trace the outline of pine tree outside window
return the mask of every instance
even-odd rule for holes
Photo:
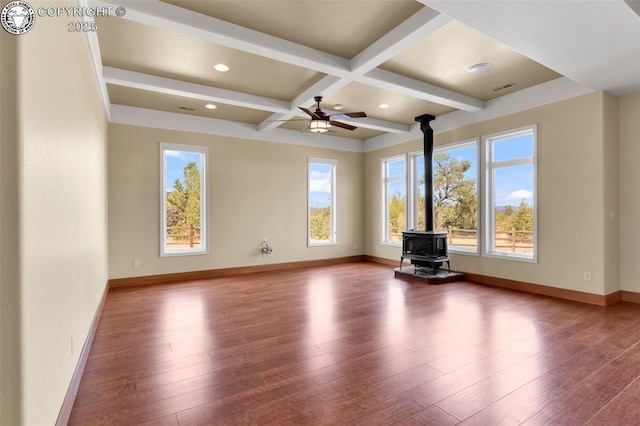
[[[162,143],[161,151],[161,256],[169,256],[199,254],[207,254],[207,195],[206,186],[208,149],[204,147]]]

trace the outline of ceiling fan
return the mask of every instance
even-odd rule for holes
[[[322,100],[322,96],[313,97],[317,105],[316,111],[312,111],[303,107],[298,108],[303,111],[311,117],[302,132],[323,133],[328,131],[331,126],[342,128],[348,130],[354,130],[358,127],[348,124],[343,123],[334,120],[339,119],[368,117],[365,112],[339,113],[328,115],[321,110],[320,104]]]

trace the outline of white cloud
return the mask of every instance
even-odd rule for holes
[[[519,189],[521,190],[514,191],[509,194],[508,199],[512,200],[516,200],[529,199],[533,198],[533,193],[530,191],[523,189]]]
[[[331,192],[330,177],[331,179],[330,172],[326,172],[312,171],[310,174],[310,192]]]
[[[166,150],[165,153],[167,156],[174,157],[180,157],[182,153],[181,151],[176,151]]]

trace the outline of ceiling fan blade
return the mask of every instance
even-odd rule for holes
[[[353,130],[358,129],[356,128],[358,127],[332,120],[328,122],[333,126],[339,127],[348,130]]]
[[[311,125],[311,124],[312,123],[308,122],[305,127],[301,130],[302,133],[306,132],[310,129]]]
[[[306,113],[310,116],[315,119],[321,119],[323,118],[319,116],[315,113],[306,108],[302,107],[297,107],[301,110]]]
[[[342,113],[334,114],[329,117],[332,119],[339,119],[356,118],[360,118],[367,117],[367,114],[364,112],[352,112],[350,113]]]

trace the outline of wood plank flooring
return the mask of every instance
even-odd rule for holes
[[[114,289],[109,293],[70,419],[70,425],[227,425],[456,425],[640,425],[640,305],[623,302],[606,308],[462,282],[434,286],[395,279],[391,267],[365,262],[283,271],[146,287]]]

